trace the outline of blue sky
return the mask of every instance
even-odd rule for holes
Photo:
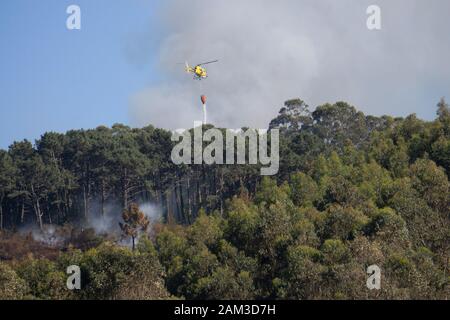
[[[46,131],[62,132],[74,128],[94,128],[100,125],[111,125],[115,123],[128,123],[128,101],[131,94],[144,86],[152,83],[153,45],[157,45],[161,31],[150,34],[147,30],[154,30],[153,25],[158,7],[158,1],[124,0],[75,0],[70,1],[56,0],[37,1],[33,0],[0,1],[0,148],[6,148],[15,140],[29,139],[33,141]],[[78,4],[81,9],[81,30],[66,30],[66,8],[71,4]],[[147,57],[141,54],[141,44],[146,46]]]
[[[90,128],[117,123],[139,126],[151,124],[168,129],[187,128],[201,118],[199,94],[208,95],[208,121],[218,126],[229,128],[249,127],[266,128],[286,99],[300,97],[313,108],[327,102],[346,101],[367,114],[402,116],[415,113],[421,118],[431,121],[435,116],[436,104],[442,96],[450,97],[450,42],[448,37],[450,1],[446,0],[376,0],[381,7],[383,26],[381,31],[369,31],[366,26],[367,8],[373,0],[286,0],[282,2],[255,0],[60,0],[1,0],[0,5],[0,148],[6,148],[14,141],[26,139],[33,141],[46,131],[64,132],[71,129]],[[184,73],[178,63],[186,59],[193,63],[219,58],[219,63],[208,66],[209,78],[200,84]],[[74,3],[81,7],[81,30],[66,30],[67,7]]]

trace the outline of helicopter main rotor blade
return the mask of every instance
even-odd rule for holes
[[[220,60],[215,60],[213,61],[206,62],[199,64],[197,65],[200,66],[204,65],[218,62]]]

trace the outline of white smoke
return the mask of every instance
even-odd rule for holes
[[[219,126],[233,128],[244,126],[265,128],[287,98],[300,97],[313,107],[322,103],[343,100],[350,102],[366,113],[378,115],[385,114],[406,115],[414,112],[425,118],[434,118],[436,101],[442,96],[449,95],[450,81],[450,42],[448,38],[450,1],[392,0],[378,0],[382,15],[382,31],[369,31],[366,26],[366,7],[375,3],[371,0],[290,0],[280,1],[246,0],[187,1],[169,0],[162,7],[159,18],[162,30],[153,31],[166,34],[158,48],[154,84],[133,95],[130,101],[130,115],[133,125],[153,125],[171,129],[192,127],[194,120],[202,120],[200,94],[208,95],[208,121]],[[218,58],[220,63],[208,65],[209,78],[202,82],[193,81],[190,75],[184,74],[183,66],[176,64],[186,59],[193,64]],[[142,44],[142,51],[149,47]]]
[[[121,232],[119,225],[120,222],[123,222],[122,216],[123,210],[122,206],[118,203],[111,201],[107,202],[105,206],[103,216],[101,213],[101,208],[99,202],[92,202],[92,207],[90,211],[88,221],[85,225],[85,227],[94,229],[97,234],[120,234]],[[152,223],[157,222],[161,219],[161,211],[158,206],[150,202],[144,202],[142,203],[138,203],[140,209]]]
[[[19,233],[23,236],[31,235],[34,241],[39,242],[48,246],[54,247],[62,245],[66,239],[66,235],[65,235],[61,228],[54,225],[45,224],[41,230],[35,225],[27,224],[29,225],[24,226],[19,229]]]
[[[112,201],[108,201],[105,205],[103,215],[101,208],[100,201],[91,201],[91,207],[89,211],[89,216],[87,221],[85,224],[85,228],[90,228],[94,229],[97,234],[119,234],[120,232],[119,223],[122,218],[122,210],[121,206],[117,203]]]
[[[150,221],[151,223],[160,222],[160,221],[162,217],[162,213],[160,207],[154,204],[148,202],[139,205],[140,209],[146,216]]]
[[[121,237],[122,232],[119,226],[119,222],[123,222],[122,216],[123,210],[119,202],[109,201],[104,205],[104,212],[102,215],[101,203],[98,199],[90,200],[90,208],[87,222],[83,219],[79,222],[74,222],[73,224],[60,226],[51,224],[44,224],[42,230],[35,224],[28,224],[20,228],[19,233],[24,236],[31,235],[34,240],[43,244],[54,247],[62,246],[70,240],[73,234],[78,234],[88,229],[93,229],[96,235],[103,236],[111,240],[115,240],[121,245],[131,247],[132,245],[131,239],[125,239]],[[150,202],[138,203],[140,209],[150,221],[151,224],[161,221],[162,213],[159,206]],[[148,231],[151,232],[151,226]]]

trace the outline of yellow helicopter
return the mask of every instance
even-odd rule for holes
[[[191,73],[194,75],[194,79],[196,80],[200,80],[205,79],[208,77],[207,70],[203,67],[202,66],[204,65],[218,62],[218,60],[213,60],[215,61],[210,61],[199,64],[198,63],[195,67],[189,66],[188,62],[185,63],[185,70],[187,73]]]

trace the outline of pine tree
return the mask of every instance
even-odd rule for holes
[[[147,231],[150,222],[143,212],[142,212],[137,204],[132,203],[128,208],[124,210],[122,216],[124,223],[119,223],[120,227],[125,238],[132,237],[132,246],[133,252],[135,249],[135,241],[138,236],[140,232],[144,232]]]

